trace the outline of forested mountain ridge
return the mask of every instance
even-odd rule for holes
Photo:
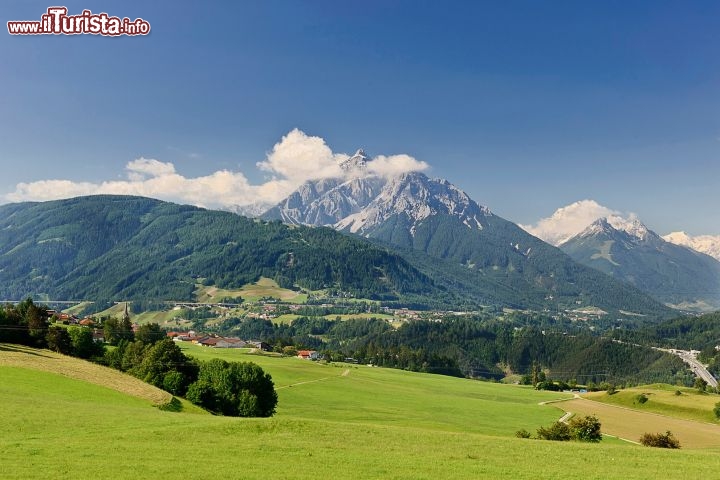
[[[228,212],[212,211],[139,197],[102,195],[39,203],[25,203],[0,206],[0,298],[16,299],[31,295],[37,298],[111,300],[146,299],[192,300],[196,281],[202,281],[227,288],[238,287],[264,276],[273,278],[286,287],[296,285],[309,289],[336,288],[360,297],[396,299],[403,295],[443,295],[426,276],[397,255],[365,241],[324,228],[290,227],[277,223],[245,218]]]

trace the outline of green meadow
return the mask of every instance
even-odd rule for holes
[[[256,283],[244,285],[242,288],[233,290],[223,289],[213,286],[196,285],[196,289],[195,293],[198,302],[216,302],[224,298],[234,298],[241,297],[248,302],[255,302],[263,298],[274,298],[283,301],[294,303],[305,303],[307,300],[307,294],[300,294],[292,290],[280,287],[274,280],[265,277],[261,277]]]
[[[667,451],[611,442],[598,444],[558,443],[513,438],[518,427],[533,430],[560,418],[561,410],[538,402],[567,397],[562,394],[535,391],[528,388],[348,364],[326,365],[294,358],[253,355],[246,351],[218,350],[184,345],[185,352],[198,358],[222,357],[231,360],[254,360],[274,377],[279,397],[278,413],[270,419],[225,418],[185,411],[177,413],[161,411],[146,399],[134,397],[105,386],[50,372],[4,363],[5,350],[0,346],[0,403],[6,410],[0,442],[0,472],[7,479],[63,478],[72,479],[120,478],[203,479],[207,478],[270,479],[309,477],[340,479],[511,478],[516,479],[565,478],[580,475],[585,479],[665,477],[669,471],[699,477],[714,478],[720,465],[719,449]]]
[[[720,424],[712,409],[720,400],[720,396],[714,394],[702,393],[695,389],[664,384],[654,384],[620,390],[610,396],[605,392],[596,392],[585,395],[586,398],[611,405],[620,406],[637,410],[691,420]],[[637,401],[638,395],[645,395],[647,400],[644,404]]]

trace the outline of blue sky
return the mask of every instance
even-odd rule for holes
[[[659,234],[681,229],[693,234],[720,234],[720,2],[424,1],[93,2],[64,2],[72,15],[85,10],[148,20],[153,28],[148,37],[44,36],[2,36],[0,43],[0,197],[8,201],[19,184],[55,179],[91,185],[128,179],[128,163],[140,158],[157,160],[138,175],[169,163],[182,178],[209,177],[226,169],[234,180],[258,186],[280,171],[258,168],[281,138],[297,127],[308,135],[322,137],[334,153],[351,153],[362,146],[370,155],[407,154],[430,165],[429,174],[449,179],[499,215],[519,223],[532,223],[577,200],[592,199],[615,211],[633,212]],[[3,2],[1,20],[37,20],[51,4],[25,0]],[[44,186],[61,194],[58,185],[36,184],[33,193]]]

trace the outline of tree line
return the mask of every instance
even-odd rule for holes
[[[374,318],[366,319],[334,320],[323,317],[299,317],[289,324],[277,324],[259,319],[244,319],[234,323],[232,333],[242,337],[263,340],[280,352],[286,347],[317,350],[330,360],[351,358],[358,362],[408,370],[487,379],[502,379],[508,370],[521,375],[531,373],[535,364],[548,371],[553,379],[582,384],[638,384],[660,382],[692,386],[693,377],[679,358],[652,349],[615,342],[610,338],[577,330],[568,335],[566,331],[537,328],[527,322],[470,316],[464,317],[449,316],[438,320],[412,320],[394,329],[386,320]]]

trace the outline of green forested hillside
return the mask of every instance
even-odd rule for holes
[[[372,235],[385,242],[372,242],[326,228],[308,228],[245,218],[231,213],[207,210],[138,197],[118,196],[94,196],[49,202],[0,205],[0,298],[18,300],[25,297],[101,301],[138,300],[192,300],[196,283],[234,289],[264,276],[276,280],[281,287],[314,290],[332,287],[358,297],[405,302],[412,305],[454,308],[483,304],[558,311],[592,305],[605,309],[612,319],[622,316],[620,310],[643,313],[646,320],[668,316],[669,310],[635,289],[572,261],[569,257],[499,217],[489,216],[489,227],[480,231],[469,229],[447,216],[435,216],[418,226],[412,245],[385,234]]]
[[[494,215],[487,216],[483,220],[487,225],[482,230],[470,229],[457,218],[449,215],[434,215],[416,225],[413,236],[409,234],[408,219],[402,215],[395,215],[369,233],[371,237],[400,247],[406,259],[423,270],[432,264],[434,268],[429,273],[438,284],[457,289],[488,303],[509,305],[525,308],[559,310],[581,306],[596,306],[617,316],[623,316],[620,310],[642,313],[668,319],[674,312],[631,285],[615,280],[604,274],[574,261],[560,250],[532,236],[511,222]]]
[[[154,299],[192,300],[195,282],[200,281],[226,288],[240,287],[263,276],[275,279],[282,286],[290,287],[294,285],[309,289],[334,287],[362,297],[396,299],[404,294],[425,295],[441,294],[427,277],[398,256],[365,241],[322,228],[289,227],[278,223],[257,221],[225,212],[212,211],[137,197],[113,196],[92,196],[51,202],[15,204],[0,206],[0,298],[17,299],[30,295],[36,298],[109,300]]]

